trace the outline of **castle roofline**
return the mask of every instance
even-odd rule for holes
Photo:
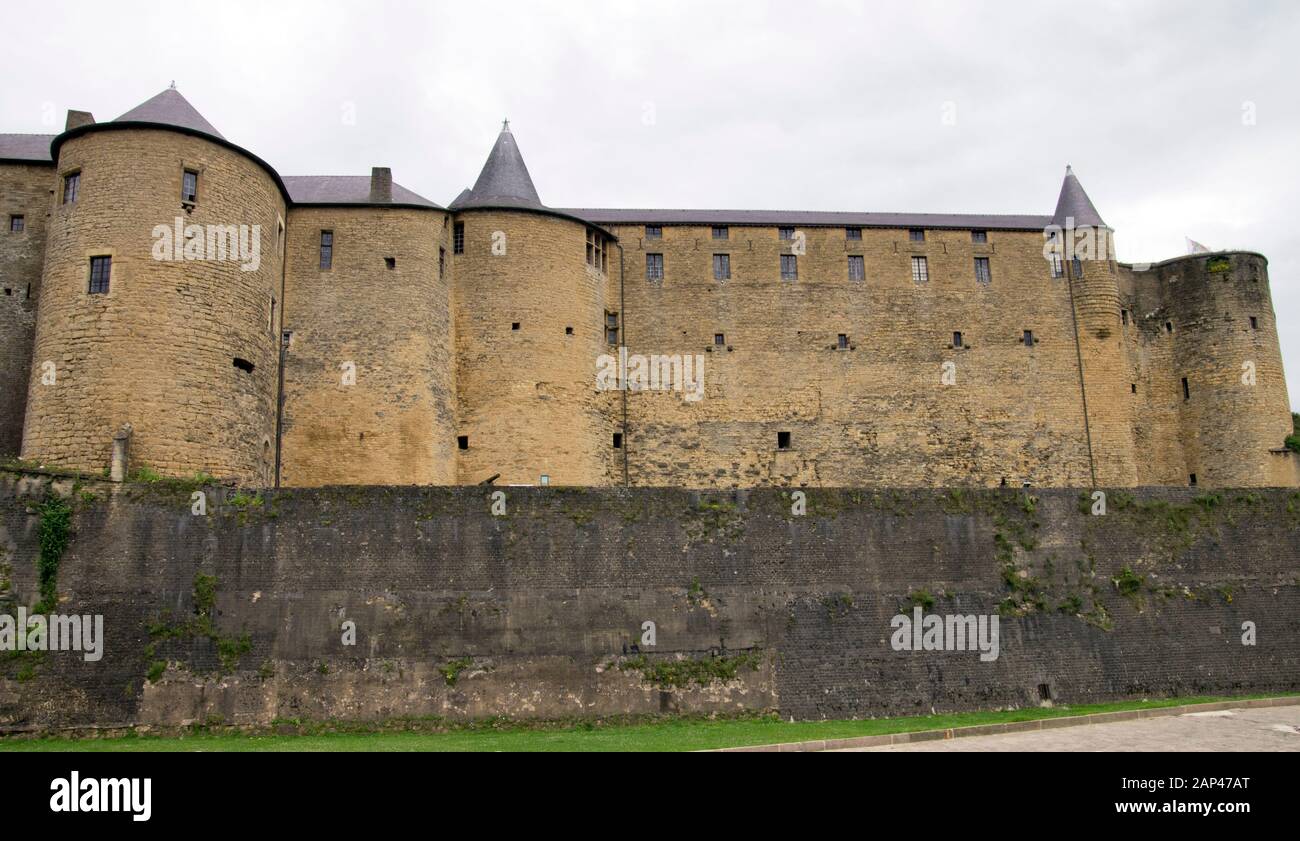
[[[1148,269],[1162,267],[1180,262],[1235,255],[1245,255],[1257,257],[1268,264],[1268,258],[1260,252],[1247,249],[1228,249],[1182,255],[1150,263],[1116,262],[1119,267],[1135,271],[1135,266],[1144,265]]]
[[[1078,179],[1071,167],[1067,165],[1055,212],[1051,220],[1054,225],[1064,228],[1072,218],[1074,227],[1086,226],[1108,228]]]
[[[135,123],[151,123],[186,128],[225,140],[224,136],[183,97],[174,85],[166,89],[117,118],[112,122]]]
[[[50,144],[56,135],[36,134],[0,134],[0,164],[47,165],[53,165],[54,161],[50,154]]]
[[[812,211],[697,209],[625,209],[569,208],[558,211],[596,223],[615,225],[649,224],[665,226],[771,226],[905,228],[1041,231],[1052,223],[1052,217],[1040,215]]]
[[[523,209],[546,210],[539,197],[507,121],[506,120],[474,185],[466,195],[463,191],[453,204],[453,208],[496,206],[517,207]]]
[[[370,198],[371,176],[284,176],[283,180],[288,189],[294,206],[328,206],[387,207],[446,211],[443,207],[396,183],[392,184],[392,201],[375,201]]]

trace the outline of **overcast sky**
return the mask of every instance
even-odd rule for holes
[[[1066,163],[1070,163],[1115,233],[1121,261],[1154,261],[1184,254],[1186,236],[1213,247],[1259,250],[1268,258],[1293,408],[1300,405],[1300,198],[1299,2],[1252,0],[1218,3],[1158,2],[735,2],[377,2],[43,2],[6,13],[5,58],[10,83],[0,88],[0,132],[58,132],[69,107],[111,120],[172,82],[227,138],[264,158],[283,174],[365,174],[375,165],[392,166],[396,181],[444,205],[476,177],[504,117],[508,117],[544,203],[572,207],[685,207],[935,212],[1052,213]]]

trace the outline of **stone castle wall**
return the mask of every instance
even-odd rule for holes
[[[51,192],[56,181],[53,167],[38,165],[0,164],[0,455],[16,455],[20,450],[31,363],[31,357],[45,248],[46,226],[51,209]],[[23,232],[11,232],[11,220],[16,214],[23,217]]]
[[[455,422],[456,395],[452,349],[451,289],[452,249],[449,215],[438,211],[407,209],[304,207],[289,211],[285,329],[293,334],[286,352],[281,480],[286,485],[308,486],[348,482],[366,484],[452,484],[456,483]],[[332,268],[321,270],[320,241],[323,230],[333,231]],[[344,379],[349,363],[355,378]]]
[[[44,384],[34,363],[24,426],[23,457],[96,472],[108,465],[112,434],[129,422],[134,430],[132,459],[164,473],[184,475],[199,472],[265,484],[273,481],[282,259],[277,239],[285,217],[285,202],[272,175],[242,154],[204,139],[172,131],[108,129],[71,137],[60,148],[57,175],[80,171],[79,197],[65,205],[57,187],[48,227],[33,359],[55,363],[56,384]],[[261,262],[256,271],[244,271],[237,260],[154,260],[155,226],[173,227],[178,216],[188,225],[260,225]],[[91,256],[113,258],[109,293],[88,294]],[[198,200],[191,213],[181,206],[182,173],[187,168],[200,172]],[[236,359],[252,364],[251,372],[235,366]]]
[[[0,659],[0,728],[13,729],[96,724],[270,723],[277,719],[381,719],[405,716],[563,718],[670,712],[772,710],[801,719],[910,714],[1136,698],[1296,691],[1300,685],[1300,495],[1282,490],[1201,493],[1182,488],[1109,493],[1107,515],[1096,517],[1077,491],[811,490],[805,516],[793,516],[789,494],[776,490],[699,493],[660,489],[506,489],[506,514],[492,516],[490,488],[325,488],[263,494],[256,503],[212,487],[207,516],[193,515],[190,491],[104,484],[3,473],[0,500],[0,613],[37,600],[38,504],[53,492],[73,493],[72,537],[58,568],[59,612],[104,615],[107,643],[102,661],[90,663],[73,651]],[[999,615],[999,655],[987,663],[973,650],[898,651],[890,643],[892,617],[916,607],[942,615]],[[641,645],[646,621],[656,623],[655,646]],[[344,645],[344,622],[355,622],[355,645]],[[1253,623],[1256,645],[1243,645],[1244,623]],[[701,674],[674,686],[663,677]]]

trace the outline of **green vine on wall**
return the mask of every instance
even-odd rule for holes
[[[220,664],[218,672],[222,675],[230,674],[237,668],[240,658],[252,649],[250,634],[246,632],[237,637],[225,637],[215,629],[212,619],[216,596],[217,578],[200,572],[195,574],[193,585],[193,614],[184,623],[172,623],[166,615],[148,627],[148,631],[151,641],[145,650],[146,658],[151,661],[147,676],[150,682],[156,682],[166,672],[166,661],[154,659],[158,644],[171,639],[189,640],[206,637],[215,646]]]
[[[37,562],[39,600],[32,610],[37,614],[51,612],[56,607],[58,600],[57,588],[59,567],[63,555],[70,541],[72,513],[72,507],[60,497],[50,495],[38,509],[40,520],[38,531],[39,551]]]

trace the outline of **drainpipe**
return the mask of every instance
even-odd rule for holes
[[[623,471],[623,487],[629,487],[629,474],[628,451],[630,443],[627,430],[628,422],[628,399],[626,383],[621,383],[622,403],[622,433]],[[625,262],[624,249],[620,241],[615,241],[620,253],[619,265],[620,269],[620,329],[621,347],[627,347],[627,321],[625,305]],[[622,355],[620,352],[620,363]]]

